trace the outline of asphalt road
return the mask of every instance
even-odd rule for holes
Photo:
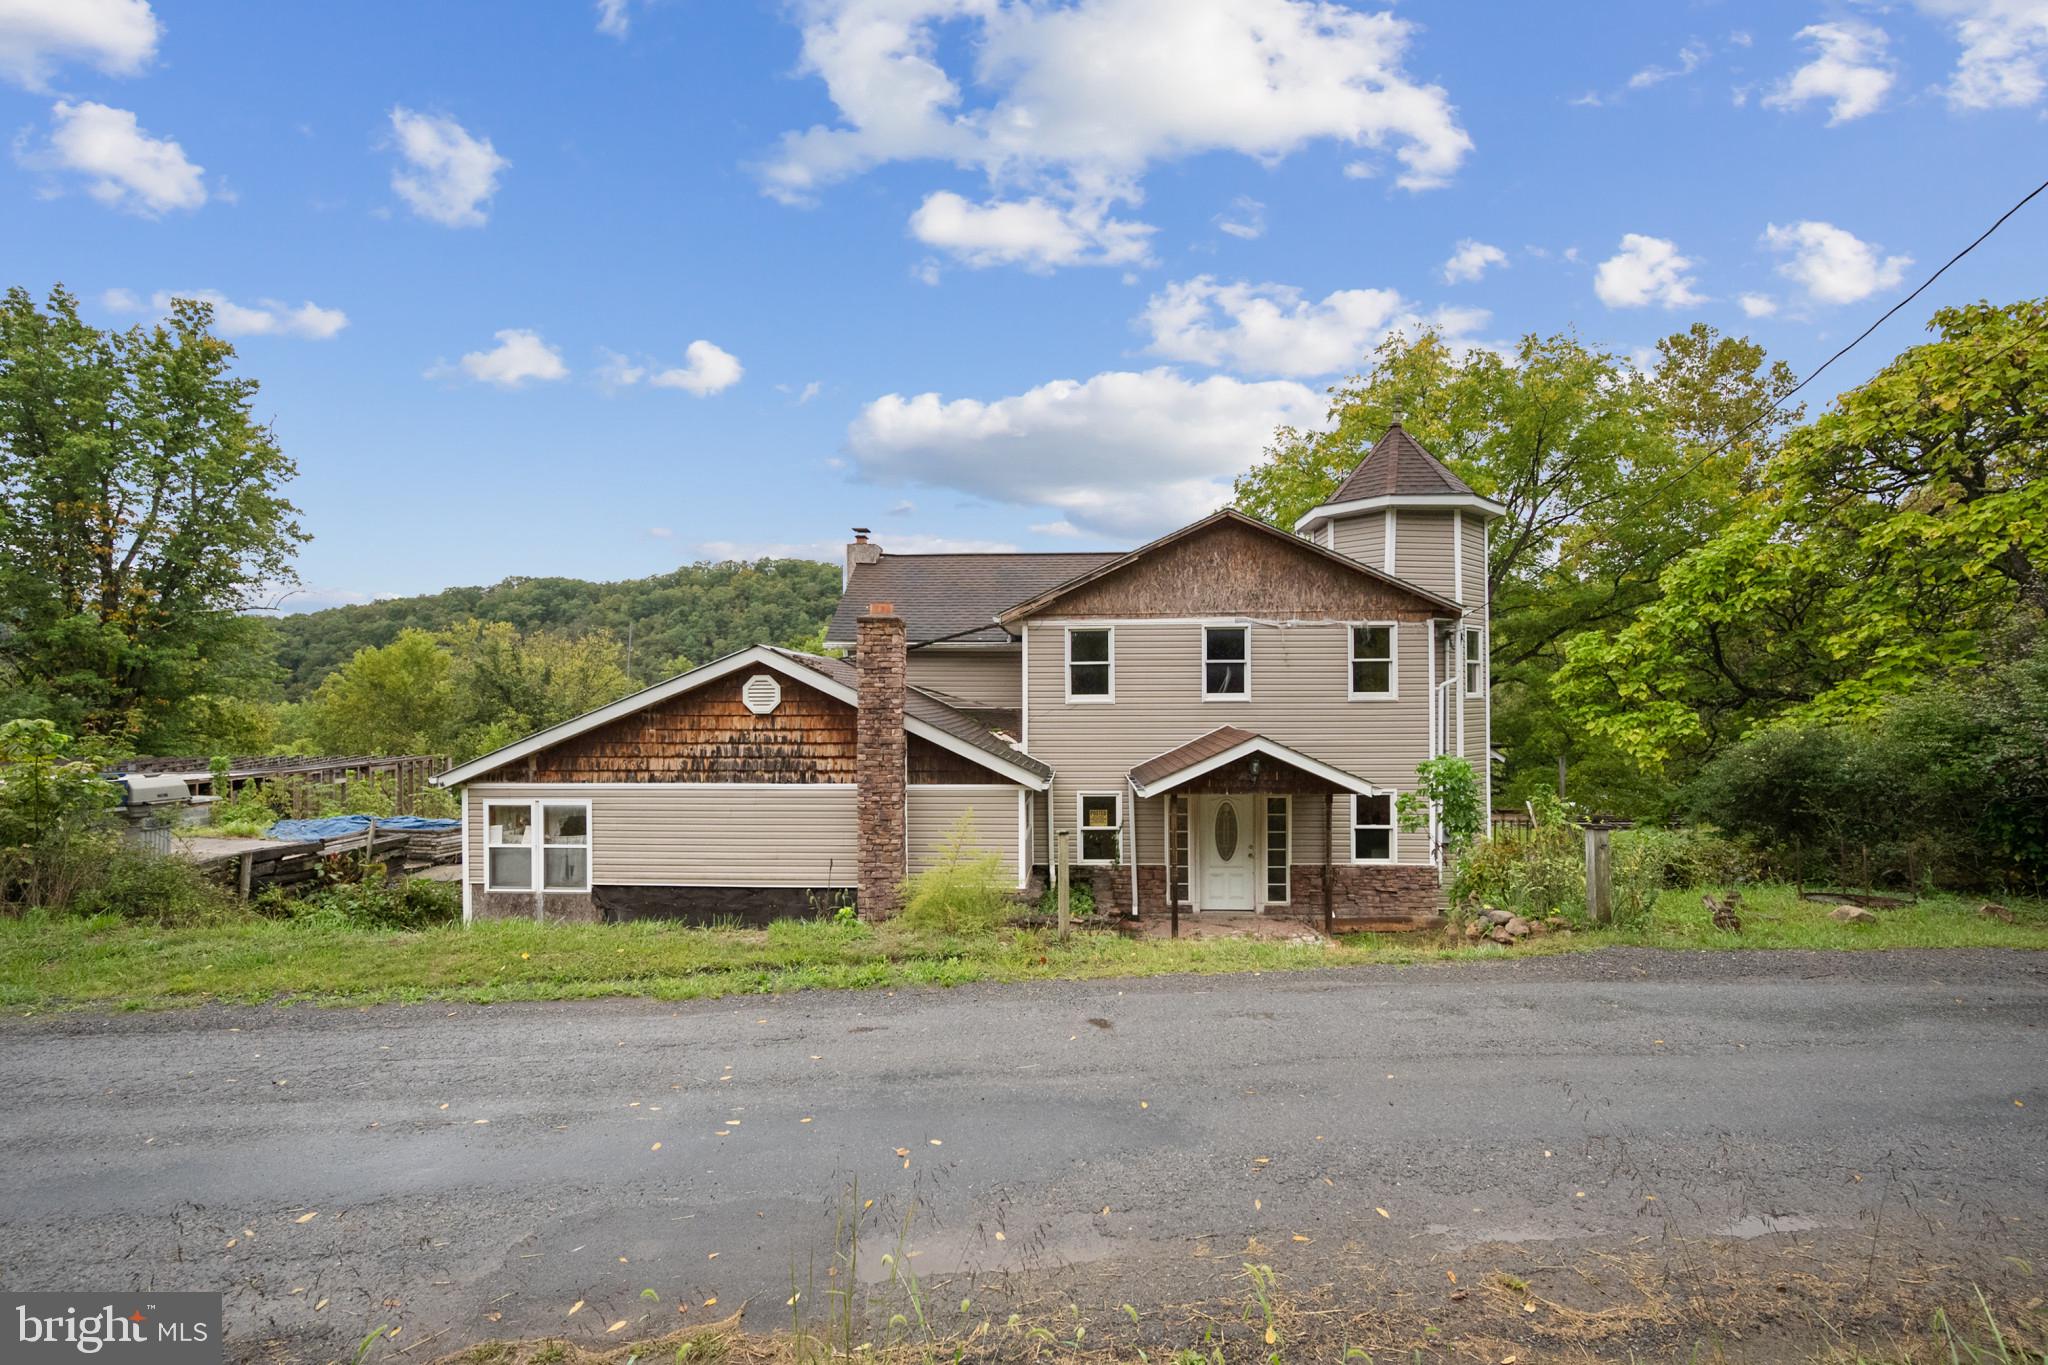
[[[797,996],[672,1005],[646,1001],[61,1015],[0,1020],[0,1281],[14,1289],[221,1289],[237,1356],[324,1359],[381,1321],[417,1361],[477,1339],[562,1332],[599,1342],[619,1318],[663,1329],[750,1303],[773,1324],[846,1246],[833,1223],[870,1199],[859,1278],[886,1275],[885,1251],[930,1275],[1028,1276],[1110,1266],[1163,1303],[1210,1258],[1234,1269],[1245,1246],[1280,1260],[1338,1246],[1386,1264],[1439,1263],[1475,1248],[1898,1233],[1930,1255],[1986,1261],[2048,1245],[2048,959],[2014,952],[1688,955],[1615,951],[1494,964]]]

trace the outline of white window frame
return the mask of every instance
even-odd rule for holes
[[[1395,701],[1399,699],[1399,623],[1394,621],[1358,621],[1345,624],[1345,648],[1346,694],[1351,701]],[[1357,653],[1357,630],[1384,628],[1388,633],[1388,689],[1383,692],[1361,692],[1354,689],[1355,664],[1359,662],[1381,662],[1377,659],[1362,659]]]
[[[1114,834],[1119,855],[1122,847],[1122,807],[1121,792],[1113,791],[1077,791],[1075,795],[1075,827],[1076,833],[1074,859],[1075,865],[1108,866],[1119,862],[1119,857],[1093,858],[1086,856],[1087,836],[1088,831],[1105,832],[1104,826],[1088,826],[1085,822],[1085,806],[1087,801],[1106,799],[1112,803],[1112,824],[1105,829]]]
[[[1109,704],[1115,701],[1116,672],[1115,665],[1115,626],[1070,625],[1064,628],[1063,694],[1067,704]],[[1072,669],[1075,665],[1072,653],[1072,639],[1075,631],[1099,631],[1105,634],[1107,642],[1107,658],[1104,662],[1107,670],[1108,690],[1104,695],[1076,695],[1072,689]],[[1094,666],[1092,661],[1083,661],[1083,666]]]
[[[1484,695],[1486,688],[1486,657],[1483,628],[1468,625],[1461,628],[1463,684],[1464,695],[1470,699]]]
[[[485,887],[486,892],[512,894],[587,894],[592,890],[594,873],[594,826],[591,800],[585,798],[563,797],[538,797],[522,799],[502,799],[488,798],[484,801]],[[546,886],[545,807],[580,807],[584,817],[585,834],[580,844],[558,844],[553,847],[581,847],[585,853],[583,881],[578,886]],[[524,887],[504,886],[493,881],[492,848],[525,848],[529,853],[530,882]],[[527,841],[523,844],[492,843],[492,809],[523,807],[529,812]]]
[[[1261,868],[1263,905],[1291,905],[1292,878],[1291,871],[1294,849],[1291,795],[1267,795],[1263,798],[1261,836]],[[1281,866],[1284,893],[1278,900],[1271,897],[1271,807],[1277,801],[1284,808],[1285,842],[1286,857]]]
[[[1350,824],[1348,834],[1350,861],[1354,864],[1384,865],[1398,862],[1398,830],[1395,824],[1395,796],[1389,792],[1368,797],[1355,794],[1351,797]],[[1385,829],[1388,833],[1388,855],[1383,858],[1362,858],[1358,856],[1356,834],[1359,829]],[[1360,802],[1367,799],[1387,801],[1387,821],[1383,824],[1378,822],[1362,823],[1359,818]]]
[[[1222,622],[1202,624],[1201,676],[1202,700],[1206,702],[1245,703],[1251,701],[1252,631],[1249,624]],[[1243,673],[1243,691],[1232,693],[1213,693],[1208,690],[1208,669],[1211,662],[1208,652],[1209,633],[1214,630],[1234,630],[1240,632],[1244,640]]]

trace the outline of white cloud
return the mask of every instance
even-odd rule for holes
[[[686,346],[683,365],[663,368],[650,361],[638,361],[606,349],[596,375],[600,386],[609,392],[646,382],[651,387],[681,389],[700,397],[716,394],[737,384],[745,372],[737,357],[708,340],[698,339]]]
[[[139,297],[132,290],[114,286],[103,291],[99,300],[102,307],[110,311],[120,313],[132,313],[141,311],[143,305]]]
[[[1264,235],[1266,228],[1264,203],[1246,196],[1238,196],[1233,202],[1231,214],[1219,214],[1214,220],[1219,229],[1226,234],[1246,240],[1256,239]]]
[[[1150,299],[1139,321],[1151,332],[1150,351],[1167,358],[1254,374],[1305,377],[1332,374],[1358,364],[1369,350],[1394,331],[1416,332],[1431,326],[1455,340],[1486,323],[1489,315],[1482,310],[1445,308],[1427,316],[1393,289],[1337,290],[1318,302],[1305,299],[1298,289],[1278,284],[1222,283],[1205,275],[1169,284]]]
[[[1393,157],[1401,186],[1419,190],[1446,184],[1473,146],[1444,90],[1413,79],[1404,68],[1415,26],[1389,13],[1366,14],[1323,0],[1081,0],[1059,5],[979,0],[795,0],[802,33],[801,72],[821,78],[839,119],[786,134],[760,171],[766,192],[789,203],[810,202],[824,187],[891,162],[929,160],[981,171],[992,193],[984,212],[1034,202],[1054,205],[1097,242],[1077,259],[1136,259],[1140,223],[1112,226],[1114,206],[1141,202],[1143,177],[1152,163],[1228,150],[1271,162],[1321,138]],[[968,245],[990,261],[1050,267],[1063,262],[1058,253]],[[965,231],[964,199],[940,204]],[[1064,236],[1041,210],[1035,236]]]
[[[910,218],[910,231],[919,242],[945,250],[968,265],[978,267],[1017,264],[1039,272],[1067,265],[1110,265],[1146,262],[1149,258],[1148,239],[1154,229],[1150,225],[1108,217],[1105,205],[1061,205],[1037,196],[1019,201],[994,199],[978,205],[948,190],[930,194]]]
[[[1777,302],[1772,296],[1756,293],[1744,293],[1738,296],[1738,302],[1745,316],[1752,319],[1773,316],[1778,310]]]
[[[1815,50],[1811,60],[1782,81],[1762,101],[1768,108],[1795,109],[1818,99],[1831,103],[1829,124],[1838,124],[1876,112],[1896,78],[1896,68],[1887,54],[1888,35],[1876,26],[1852,21],[1837,21],[1809,25],[1797,34]]]
[[[630,26],[630,0],[596,0],[597,30],[607,36],[622,39],[627,36]]]
[[[497,153],[489,139],[473,136],[452,118],[420,113],[395,105],[389,115],[398,151],[405,164],[393,171],[392,188],[417,215],[449,227],[478,227],[487,222],[489,202],[498,189],[500,174],[512,164]]]
[[[822,391],[822,381],[812,380],[803,385],[801,389],[797,394],[795,401],[798,406],[803,406],[807,405],[816,399]]]
[[[693,340],[686,348],[684,365],[657,371],[648,376],[648,383],[654,387],[682,389],[698,397],[714,395],[736,385],[745,371],[737,358],[708,340]]]
[[[1479,281],[1490,266],[1506,266],[1508,257],[1500,247],[1467,238],[1459,241],[1452,255],[1442,267],[1442,277],[1446,283],[1473,282]]]
[[[848,431],[848,447],[865,479],[885,483],[904,482],[946,488],[1018,506],[1048,508],[1081,530],[1134,537],[1155,533],[1203,515],[1230,501],[1230,482],[1283,425],[1314,428],[1323,422],[1326,399],[1306,385],[1287,381],[1248,382],[1220,375],[1192,382],[1168,367],[1142,372],[1108,372],[1081,381],[1061,380],[991,401],[891,394],[868,403]]]
[[[673,538],[674,533],[672,528],[660,526],[647,527],[646,533],[649,537],[657,539],[669,539]]]
[[[1798,283],[1814,301],[1827,304],[1852,303],[1899,284],[1912,258],[1903,254],[1880,258],[1879,248],[1830,223],[1804,220],[1788,226],[1768,225],[1763,240],[1772,250],[1791,255],[1779,268],[1779,274]]]
[[[1679,54],[1677,66],[1667,67],[1654,65],[1643,68],[1632,75],[1627,82],[1628,89],[1645,89],[1673,78],[1689,74],[1698,69],[1710,55],[1710,49],[1703,43],[1696,39],[1686,42]]]
[[[1595,276],[1595,292],[1602,302],[1613,308],[1640,307],[1654,303],[1666,308],[1684,307],[1704,301],[1694,288],[1695,282],[1690,273],[1696,263],[1679,253],[1672,241],[1630,232],[1621,238],[1619,253],[1600,263]]]
[[[600,347],[601,360],[595,375],[599,386],[607,395],[637,384],[646,377],[647,367],[634,361],[622,354]]]
[[[1952,107],[1977,110],[1999,107],[2022,107],[2037,103],[2048,89],[2043,67],[2048,65],[2048,0],[1914,0],[1920,9],[1931,16],[1952,23],[1962,50],[1946,94]]]
[[[1059,6],[999,5],[988,0],[802,0],[802,70],[822,78],[843,122],[788,134],[765,172],[770,192],[795,198],[889,160],[938,159],[979,166],[1001,176],[1052,169],[1081,186],[1140,175],[1149,161],[1212,150],[1231,150],[1261,158],[1282,156],[1314,138],[1331,138],[1373,149],[1393,148],[1403,184],[1422,189],[1448,180],[1472,145],[1441,88],[1415,83],[1402,66],[1415,26],[1388,13],[1365,14],[1315,0],[1090,0]],[[969,107],[961,82],[940,63],[941,34],[975,54],[971,83],[984,100]]]
[[[0,76],[32,91],[42,91],[58,63],[68,60],[83,61],[106,75],[137,75],[154,57],[161,27],[147,0],[0,0]]]
[[[888,510],[891,516],[901,516],[914,514],[916,510],[916,505],[913,501],[906,499],[898,502]]]
[[[1071,521],[1062,518],[1057,520],[1029,525],[1029,530],[1035,534],[1063,538],[1071,538],[1081,536],[1081,532]]]
[[[295,307],[273,299],[260,299],[255,306],[238,304],[217,290],[157,291],[150,304],[158,312],[168,312],[175,298],[195,299],[213,305],[215,330],[227,337],[275,335],[317,340],[330,340],[348,325],[347,313],[339,309],[323,308],[309,301]],[[102,301],[114,308],[114,296],[119,295],[126,301],[125,311],[140,311],[140,301],[127,290],[108,290]]]
[[[466,353],[454,367],[440,362],[426,372],[428,378],[449,377],[458,373],[477,381],[509,389],[517,388],[532,380],[547,382],[567,378],[568,371],[557,350],[544,341],[537,332],[527,329],[503,329],[493,334],[498,344],[490,350]]]
[[[52,128],[47,146],[30,151],[17,141],[18,157],[29,168],[73,173],[86,178],[86,191],[102,204],[152,219],[171,209],[194,210],[207,200],[202,168],[188,160],[177,141],[153,137],[140,127],[135,113],[88,101],[58,101],[52,107]]]

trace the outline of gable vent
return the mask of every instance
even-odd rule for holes
[[[743,702],[749,711],[757,715],[771,714],[779,705],[782,697],[779,681],[771,674],[759,673],[749,678],[743,687],[742,695]]]

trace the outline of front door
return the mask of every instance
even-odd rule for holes
[[[1254,805],[1247,797],[1203,797],[1199,805],[1200,828],[1198,841],[1202,872],[1199,908],[1212,911],[1249,911],[1255,907],[1256,866]]]

